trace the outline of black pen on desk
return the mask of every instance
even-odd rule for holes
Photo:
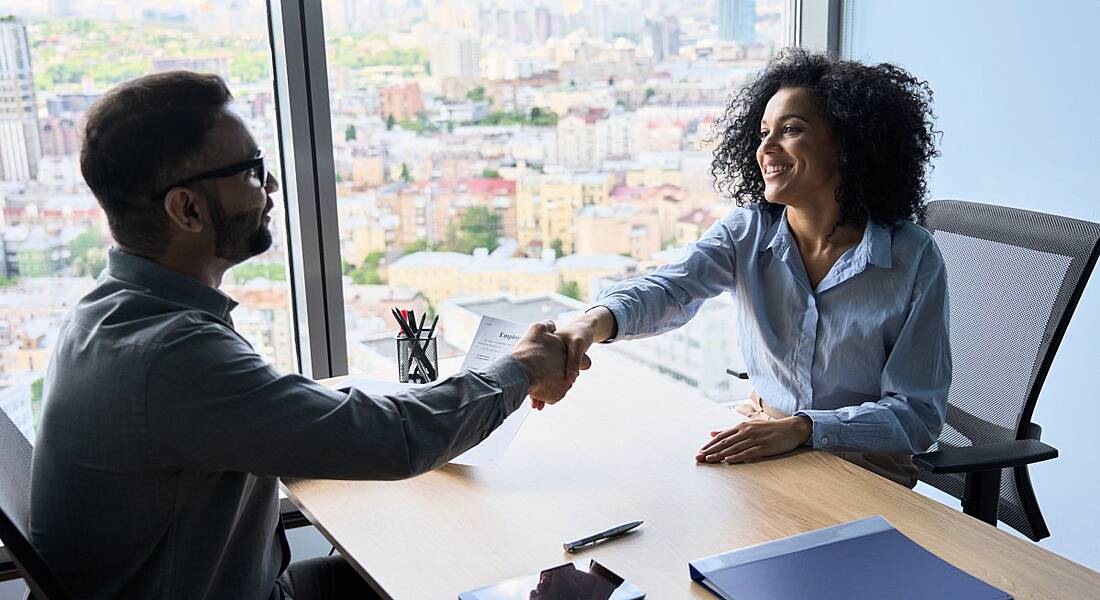
[[[563,544],[564,551],[571,553],[583,548],[601,541],[622,535],[641,525],[644,521],[638,520],[622,524],[583,538]]]

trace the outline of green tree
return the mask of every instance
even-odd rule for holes
[[[482,178],[499,178],[501,174],[497,170],[486,168],[488,169],[484,169],[481,175]]]
[[[230,65],[230,78],[243,83],[257,83],[270,79],[271,74],[270,67],[270,58],[264,54],[241,53],[233,56]]]
[[[345,130],[345,142],[355,141],[357,138],[357,130],[354,124],[348,124]]]
[[[89,250],[103,247],[103,241],[101,236],[97,230],[93,229],[87,229],[79,234],[71,240],[69,244],[70,256],[75,259],[86,254]]]
[[[249,261],[233,267],[231,272],[235,281],[239,284],[243,284],[251,280],[263,278],[273,281],[284,281],[286,278],[286,272],[283,264],[276,262],[269,262]]]
[[[480,102],[484,100],[486,91],[484,86],[478,86],[467,92],[466,97],[470,100],[474,102]]]
[[[448,229],[447,235],[446,248],[452,251],[470,254],[477,248],[482,247],[492,251],[499,245],[500,225],[500,216],[486,207],[473,207],[463,212],[457,223],[452,222]]]
[[[426,239],[421,239],[408,244],[404,248],[404,254],[410,254],[422,251],[430,251],[431,247],[428,243]]]
[[[530,114],[530,119],[532,122],[536,121],[541,117],[542,113],[542,109],[536,106],[531,109]]]
[[[386,127],[387,131],[392,130],[396,123],[396,119],[392,113],[386,116]]]
[[[342,273],[352,279],[353,283],[361,285],[375,285],[385,283],[379,271],[379,267],[384,256],[382,252],[375,252],[366,256],[360,266],[356,267],[345,261],[342,262]]]
[[[574,281],[562,281],[557,290],[558,293],[572,298],[576,300],[580,300],[580,290],[578,282]]]
[[[70,261],[75,275],[97,277],[106,265],[106,254],[102,237],[96,229],[86,229],[70,241],[69,246]]]
[[[409,168],[406,163],[402,163],[401,165],[400,180],[407,183],[411,181],[411,176]]]
[[[494,111],[490,113],[483,119],[473,124],[481,126],[516,125],[549,126],[553,126],[557,124],[558,116],[553,112],[540,109],[535,113],[534,108],[531,113],[520,111]]]
[[[614,77],[609,77],[608,81],[607,83],[609,87],[613,87],[615,83]]]
[[[647,102],[648,103],[651,98],[656,95],[656,91],[652,88],[646,88],[645,93],[645,102]]]
[[[554,238],[550,244],[550,248],[555,251],[555,256],[560,257],[564,255],[563,250],[563,241],[558,238]]]
[[[31,405],[33,425],[33,430],[38,431],[42,408],[44,380],[40,377],[33,381],[30,387],[31,397]]]
[[[4,276],[0,275],[0,288],[10,287],[16,285],[18,282],[18,276]]]

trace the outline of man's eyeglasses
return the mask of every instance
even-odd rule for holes
[[[256,156],[252,159],[194,175],[179,181],[167,187],[154,199],[160,201],[172,188],[185,186],[202,180],[226,177],[250,170],[255,170],[255,175],[262,186],[267,185],[267,174],[265,166],[265,153],[263,148],[258,148]]]

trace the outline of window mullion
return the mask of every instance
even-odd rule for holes
[[[316,378],[347,374],[347,360],[333,158],[321,3],[295,0],[269,0],[269,8],[277,110],[281,138],[285,196],[287,201],[290,272],[300,365],[303,374]]]

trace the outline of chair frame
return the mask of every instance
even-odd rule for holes
[[[998,520],[1000,489],[1003,469],[1012,468],[1022,507],[1034,531],[1033,541],[1037,541],[1050,535],[1034,492],[1027,465],[1058,457],[1058,450],[1041,442],[1041,427],[1032,421],[1033,412],[1050,367],[1100,254],[1100,237],[1098,235],[1067,300],[1066,306],[1051,335],[1050,342],[1036,372],[1022,411],[1014,441],[974,446],[950,448],[916,455],[912,458],[917,465],[935,474],[966,473],[962,503],[963,512],[995,526]],[[1069,218],[1018,209],[954,200],[939,200],[928,203],[929,208],[951,204],[960,204],[976,207],[983,211],[1002,212],[1011,215],[1038,215],[1069,222],[1084,223]],[[1085,223],[1092,228],[1100,227],[1092,223]]]
[[[6,557],[22,577],[30,591],[30,598],[45,600],[62,600],[70,597],[56,576],[29,541],[27,520],[29,516],[30,498],[19,498],[23,493],[29,493],[31,446],[6,413],[0,410],[0,427],[4,428],[0,434],[4,439],[26,444],[25,448],[10,448],[5,444],[6,450],[16,450],[15,456],[6,456],[0,463],[0,472],[5,482],[19,482],[23,477],[28,484],[25,490],[0,490],[0,537],[5,545]],[[18,513],[22,510],[29,511],[26,515],[8,514],[9,509]],[[12,570],[8,568],[4,573],[5,578],[11,579]],[[26,507],[19,508],[24,501]]]

